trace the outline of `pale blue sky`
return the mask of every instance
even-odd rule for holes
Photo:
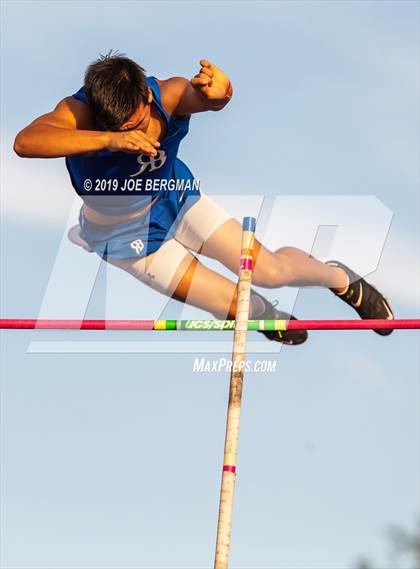
[[[2,158],[2,317],[36,317],[49,301],[71,312],[73,299],[90,298],[88,316],[138,317],[160,300],[135,281],[114,274],[111,288],[102,266],[92,293],[91,282],[97,268],[93,257],[61,243],[75,201],[62,160],[21,160],[11,152],[15,132],[81,86],[85,67],[101,52],[119,48],[159,78],[194,75],[203,56],[225,70],[232,79],[235,95],[227,110],[194,117],[180,154],[210,194],[219,195],[248,216],[265,195],[268,210],[278,196],[375,196],[393,216],[377,270],[368,278],[388,294],[398,317],[418,317],[419,141],[419,2],[371,2],[12,2],[2,2]],[[121,353],[139,340],[137,334],[38,332],[2,333],[2,561],[4,569],[125,568],[208,569],[213,559],[229,375],[192,373],[193,357],[181,338],[148,336],[149,342],[180,342],[178,353]],[[230,567],[238,569],[346,569],[363,553],[381,562],[384,558],[383,531],[390,522],[410,526],[419,510],[419,334],[413,330],[382,338],[370,332],[314,332],[305,346],[265,355],[278,361],[276,374],[252,374],[246,378]],[[294,311],[302,318],[347,318],[354,314],[325,290],[300,290]],[[269,237],[278,247],[302,232],[305,218],[291,205],[276,210],[278,231]],[[267,291],[268,298],[294,302],[294,291]],[[188,337],[201,355],[199,341],[214,345],[218,338]],[[359,245],[350,253],[362,263],[368,249]],[[165,317],[178,316],[180,307],[172,302],[165,308]],[[384,221],[372,214],[372,234]],[[263,234],[268,213],[260,221],[258,230]]]

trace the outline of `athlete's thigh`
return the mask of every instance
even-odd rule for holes
[[[230,280],[205,266],[190,252],[186,250],[186,254],[181,258],[181,252],[177,249],[182,245],[178,243],[175,248],[171,245],[162,252],[160,248],[157,252],[142,259],[133,258],[120,260],[109,260],[110,263],[126,271],[142,282],[166,295],[200,308],[212,313],[220,318],[224,318],[235,315],[236,284]],[[171,260],[166,253],[170,251],[176,253]],[[168,265],[172,268],[168,271]],[[174,265],[175,257],[177,260]]]
[[[185,247],[180,243],[174,239],[170,239],[162,244],[160,248],[154,253],[142,258],[108,259],[109,263],[124,270],[132,275],[140,281],[154,289],[170,297],[174,291],[194,260],[194,255]]]
[[[200,253],[208,257],[218,260],[229,269],[236,274],[238,273],[242,234],[242,225],[235,219],[230,219],[218,228],[204,243]],[[255,265],[253,275],[253,280],[255,284],[266,282],[265,276],[266,268],[276,262],[274,254],[265,247],[255,238],[254,245],[254,255]]]
[[[198,307],[212,313],[219,318],[234,317],[235,313],[236,291],[237,286],[234,282],[213,270],[207,267],[195,257],[188,269],[179,282],[173,296],[179,300]]]

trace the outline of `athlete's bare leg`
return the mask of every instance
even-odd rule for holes
[[[196,258],[189,254],[183,261],[178,268],[172,280],[173,285],[176,285],[175,291],[172,295],[173,298],[189,304],[198,307],[211,313],[217,318],[223,319],[228,318],[234,318],[236,313],[236,296],[237,288],[236,284],[232,281],[205,266]]]
[[[342,269],[330,266],[321,262],[302,250],[292,247],[283,247],[273,252],[269,250],[256,240],[254,245],[255,265],[253,273],[253,284],[268,288],[275,288],[283,286],[308,286],[315,285],[340,289],[348,286],[348,277]],[[213,233],[203,246],[200,253],[208,257],[218,260],[235,274],[238,270],[238,262],[240,254],[242,229],[240,223],[232,219],[225,223]]]
[[[204,310],[211,313],[217,318],[223,319],[228,318],[234,318],[236,313],[236,283],[206,267],[194,256],[188,251],[174,273],[166,291],[160,287],[156,287],[161,293]],[[137,279],[150,285],[150,283],[144,281],[145,270],[142,260],[130,259],[116,260],[108,259],[109,263],[118,267],[133,275]],[[147,256],[146,273],[150,267],[152,271],[156,269],[155,260],[160,251]],[[254,300],[252,303],[259,306],[258,302]],[[251,306],[251,315],[254,308]]]
[[[256,262],[253,274],[253,284],[268,288],[274,288],[287,285],[292,286],[318,285],[338,288],[348,286],[348,277],[341,269],[323,264],[297,248],[287,247],[271,252],[256,240],[254,248]],[[236,283],[207,267],[189,252],[179,264],[168,289],[173,292],[167,294],[178,300],[198,307],[211,313],[218,318],[234,318],[236,311]],[[219,261],[236,274],[238,270],[242,231],[240,224],[235,220],[229,220],[220,227],[207,241],[202,248],[201,254]],[[257,317],[261,312],[261,302],[252,296],[250,317]],[[114,261],[113,263],[135,274],[135,264],[130,268],[131,262],[127,261]],[[148,266],[153,266],[154,258],[158,253],[148,255]]]
[[[342,269],[326,265],[300,250],[292,247],[284,247],[272,253],[256,240],[254,245],[255,263],[253,274],[253,284],[268,288],[286,286],[301,286],[316,285],[334,288],[347,287],[348,277]],[[211,313],[218,318],[234,318],[236,311],[236,283],[207,267],[189,252],[179,264],[168,289],[173,292],[167,294],[178,300],[198,307]],[[226,222],[209,238],[200,251],[202,255],[218,260],[237,275],[241,245],[242,229],[239,223],[233,219]],[[252,295],[250,317],[257,317],[261,312],[261,303]],[[129,260],[112,263],[132,272],[129,268],[130,264]],[[153,266],[154,258],[158,253],[147,256],[149,266]]]
[[[350,269],[330,266],[320,262],[301,250],[291,247],[285,247],[273,252],[269,251],[257,241],[255,245],[256,261],[253,277],[254,284],[269,288],[284,286],[306,286],[311,285],[324,286],[335,289],[349,289]],[[217,319],[235,318],[237,287],[236,283],[205,266],[188,251],[179,263],[170,283],[160,290],[169,296],[212,313]],[[237,273],[242,231],[238,222],[231,220],[222,225],[211,237],[203,247],[201,253],[221,262],[234,273]],[[384,297],[373,287],[356,275],[354,287],[363,285],[363,291],[372,291],[363,297],[369,300],[360,306],[352,305],[362,318],[388,318],[392,317],[392,312]],[[250,318],[258,318],[268,313],[268,318],[289,318],[275,308],[260,295],[251,294]],[[303,331],[285,331],[277,337],[270,337],[276,332],[262,332],[270,339],[291,344],[300,344],[306,340],[307,333]],[[108,261],[126,270],[143,281],[144,267],[135,265],[140,261],[127,259],[122,261]],[[157,260],[158,252],[145,258],[151,263]]]

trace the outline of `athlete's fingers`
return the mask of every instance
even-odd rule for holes
[[[159,141],[155,139],[140,131],[131,131],[130,134],[133,135],[135,141],[136,140],[144,141],[155,147],[159,147],[160,145]]]
[[[213,69],[205,67],[201,67],[200,72],[200,74],[204,74],[210,77],[213,77]]]
[[[133,152],[141,152],[146,154],[150,156],[156,156],[157,154],[155,147],[143,141],[128,140],[126,146],[127,149]]]
[[[139,149],[136,145],[128,142],[126,146],[119,149],[120,151],[128,153],[139,153]]]
[[[202,87],[207,86],[213,81],[210,77],[202,75],[194,76],[191,80],[192,85],[195,87]]]
[[[212,66],[212,64],[208,61],[204,59],[201,59],[200,61],[200,65],[203,67],[207,67],[211,68]]]
[[[160,147],[160,142],[155,139],[151,138],[152,137],[147,137],[146,139],[149,143],[155,147]]]
[[[154,147],[158,147],[160,146],[160,142],[153,138],[149,136],[145,135],[143,139],[144,140],[146,141]]]
[[[160,146],[160,143],[154,138],[141,131],[137,130],[131,132],[133,133],[133,134],[142,140],[146,141],[152,145],[155,146]]]
[[[141,153],[151,157],[155,157],[157,154],[158,153],[154,150],[149,150],[142,148],[138,148],[136,151],[136,153]]]
[[[141,151],[151,156],[156,156],[157,154],[157,152],[155,148],[151,146],[145,146],[147,147],[140,148]]]
[[[199,72],[201,73],[196,74],[195,77],[206,81],[211,80],[211,77],[209,75]]]

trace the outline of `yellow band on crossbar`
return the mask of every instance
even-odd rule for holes
[[[156,320],[153,327],[155,331],[156,330],[166,330],[167,328],[166,324],[166,320]]]

